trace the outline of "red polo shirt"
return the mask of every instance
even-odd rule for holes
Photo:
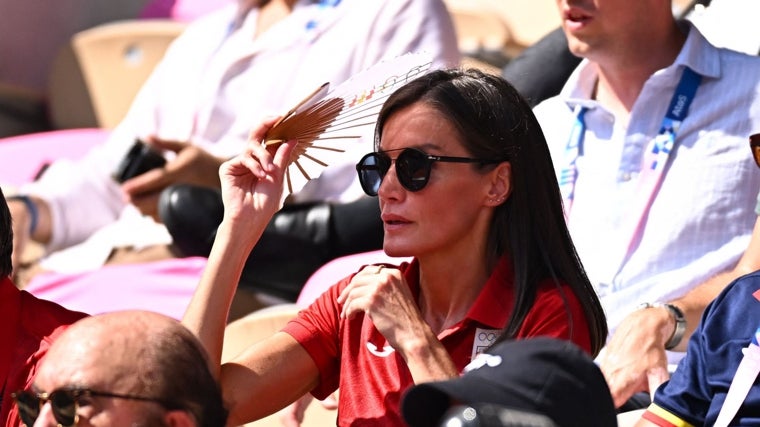
[[[358,315],[349,320],[340,319],[341,308],[336,302],[338,296],[351,280],[350,276],[330,288],[283,329],[301,343],[316,363],[320,372],[320,383],[311,393],[321,400],[340,387],[338,425],[345,426],[354,425],[371,426],[405,425],[398,409],[403,392],[414,384],[411,374],[401,356],[388,346],[387,341],[366,316]],[[508,320],[513,302],[513,273],[507,258],[502,258],[465,318],[456,325],[440,333],[438,338],[447,350],[460,372],[470,361],[474,353],[481,351],[498,335]],[[539,284],[535,304],[528,314],[518,334],[519,338],[547,336],[571,340],[590,353],[590,339],[587,322],[580,303],[568,286],[563,284],[559,289],[552,280]],[[416,298],[419,294],[418,265],[415,259],[411,264],[405,263],[399,267]]]
[[[11,427],[21,426],[16,407],[11,397],[12,392],[30,387],[39,362],[56,337],[60,335],[67,326],[88,315],[82,313],[68,310],[55,303],[39,299],[25,291],[21,291],[7,278],[1,278],[0,283],[0,311],[3,317],[0,327],[0,379],[3,383],[0,405],[0,425]]]

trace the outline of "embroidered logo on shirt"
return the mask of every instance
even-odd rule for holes
[[[382,350],[378,350],[378,348],[374,343],[367,342],[366,346],[370,352],[374,355],[378,357],[386,357],[393,353],[395,350],[394,348],[388,345],[384,346]]]
[[[502,363],[502,357],[498,355],[494,355],[486,353],[481,353],[474,358],[468,365],[466,365],[463,371],[466,373],[480,368],[484,366],[495,367]]]

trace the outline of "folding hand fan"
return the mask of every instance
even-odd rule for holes
[[[320,175],[323,169],[331,163],[339,162],[340,158],[349,148],[349,144],[372,134],[377,116],[386,98],[396,89],[407,82],[427,72],[430,68],[432,61],[428,54],[412,53],[381,62],[355,75],[331,90],[328,83],[324,84],[289,111],[270,129],[264,139],[264,145],[273,145],[292,140],[298,140],[286,178],[289,193],[299,191],[307,181]]]

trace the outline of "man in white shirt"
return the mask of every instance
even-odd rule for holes
[[[664,349],[684,351],[683,335],[694,328],[705,305],[699,304],[663,304],[680,297],[715,275],[733,268],[747,247],[756,217],[754,207],[760,180],[747,147],[748,136],[760,129],[760,58],[715,48],[691,24],[679,25],[673,17],[670,0],[639,1],[601,0],[594,2],[558,1],[570,51],[584,58],[559,95],[538,105],[535,110],[549,142],[565,202],[568,225],[582,261],[604,304],[612,337],[599,360],[618,407],[636,391],[651,391],[668,377]],[[682,354],[670,353],[670,362],[675,363]]]
[[[103,265],[117,248],[163,247],[172,241],[164,226],[154,222],[160,190],[179,182],[219,188],[218,167],[226,159],[238,153],[246,141],[251,123],[264,116],[283,113],[324,82],[336,84],[382,60],[414,51],[428,51],[437,66],[458,64],[459,58],[452,22],[441,0],[389,0],[369,3],[358,0],[251,0],[232,5],[192,23],[173,44],[137,96],[126,118],[103,144],[95,148],[79,163],[54,162],[40,179],[19,189],[27,197],[8,200],[15,219],[16,253],[19,257],[29,239],[44,243],[47,256],[42,262],[43,269],[72,273],[96,269]],[[148,140],[159,148],[172,153],[166,166],[118,184],[110,177],[137,136]],[[330,191],[309,193],[311,200],[352,201],[362,193],[350,180],[338,180],[333,174],[330,178],[342,186],[323,186]],[[356,175],[352,168],[345,168],[344,174]]]

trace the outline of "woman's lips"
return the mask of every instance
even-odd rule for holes
[[[381,214],[381,218],[386,228],[394,228],[409,224],[412,222],[402,216],[393,214]]]

